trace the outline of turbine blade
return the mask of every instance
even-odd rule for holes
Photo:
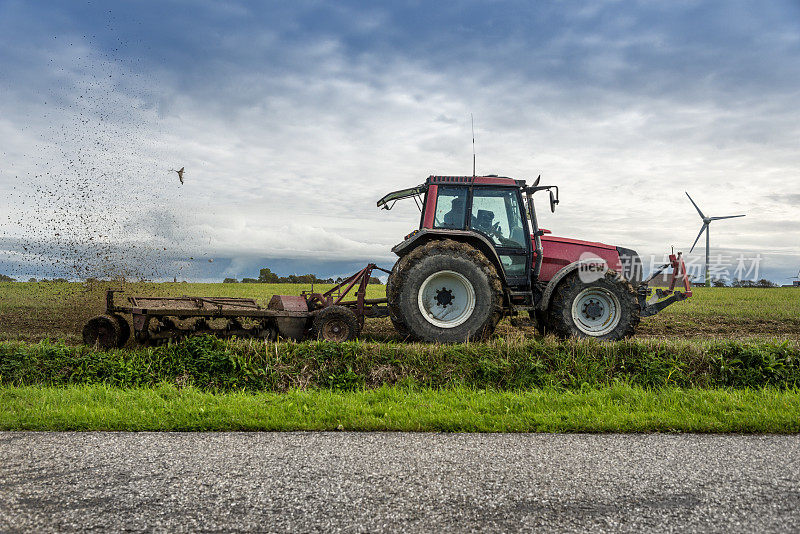
[[[712,217],[709,219],[714,220],[718,220],[734,218],[743,217],[746,215],[734,215],[732,216]]]
[[[705,219],[705,216],[697,205],[688,193],[689,192],[685,192],[687,196],[692,203],[696,209],[701,218]]]
[[[708,224],[704,224],[701,228],[700,232],[698,233],[697,237],[690,250],[690,254],[699,240],[699,239],[705,230],[706,232],[708,228]]]

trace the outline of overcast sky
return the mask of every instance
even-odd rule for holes
[[[400,203],[390,212],[376,210],[375,201],[387,192],[421,183],[429,174],[471,174],[470,114],[474,114],[478,171],[559,184],[562,204],[552,216],[540,198],[541,224],[556,234],[635,248],[645,257],[675,249],[688,251],[702,223],[683,192],[688,190],[708,216],[747,214],[746,218],[712,224],[712,255],[722,254],[733,271],[738,256],[762,256],[761,274],[785,284],[800,268],[800,2],[749,2],[363,2],[40,2],[0,0],[0,272],[18,277],[103,275],[120,269],[137,276],[197,279],[255,276],[262,265],[285,273],[345,274],[369,259],[391,267],[391,246],[419,224],[414,203]],[[186,168],[183,186],[171,169]],[[692,256],[704,256],[702,239]]]

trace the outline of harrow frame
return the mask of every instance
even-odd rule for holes
[[[127,343],[131,329],[137,342],[146,345],[156,345],[194,335],[210,334],[222,337],[251,337],[267,339],[287,338],[298,340],[314,335],[332,341],[340,341],[356,337],[363,326],[365,318],[388,317],[387,298],[366,299],[366,288],[374,270],[389,271],[371,263],[325,292],[304,291],[299,295],[274,295],[265,308],[252,298],[183,296],[179,297],[158,297],[128,296],[128,306],[115,303],[115,294],[125,292],[121,289],[107,289],[105,314],[92,318],[85,326],[83,332],[84,342],[104,348],[121,347]],[[337,324],[324,329],[320,321],[339,320]],[[320,315],[321,310],[336,307],[338,313]],[[123,315],[130,315],[130,325]]]

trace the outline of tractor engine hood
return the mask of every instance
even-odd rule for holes
[[[551,235],[545,235],[540,238],[544,242],[546,241],[554,243],[570,244],[581,247],[583,250],[588,249],[595,248],[607,250],[616,250],[616,246],[608,245],[603,243],[587,241],[570,238],[553,236]]]
[[[548,235],[542,235],[541,239],[543,251],[543,260],[539,280],[545,282],[553,278],[560,269],[579,260],[594,256],[605,260],[609,268],[621,273],[636,286],[642,280],[641,262],[638,255],[635,251],[602,243]]]

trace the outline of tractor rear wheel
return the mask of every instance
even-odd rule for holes
[[[429,242],[419,247],[400,260],[393,274],[391,287],[386,287],[390,312],[415,336],[425,341],[444,342],[459,342],[482,339],[492,334],[503,313],[502,298],[502,284],[495,268],[481,252],[467,244],[447,239]]]
[[[568,337],[593,338],[601,340],[617,340],[632,336],[640,320],[640,310],[635,291],[630,283],[617,275],[615,271],[607,270],[603,277],[591,282],[583,282],[577,272],[566,277],[556,289],[546,314],[547,328],[560,337]]]
[[[351,310],[342,306],[329,306],[319,311],[314,318],[313,325],[314,334],[318,339],[337,343],[352,340],[358,336],[359,330],[358,320],[356,314]]]
[[[121,338],[120,324],[113,316],[107,315],[100,315],[89,320],[84,327],[82,333],[83,340],[86,345],[106,349],[117,347]]]

